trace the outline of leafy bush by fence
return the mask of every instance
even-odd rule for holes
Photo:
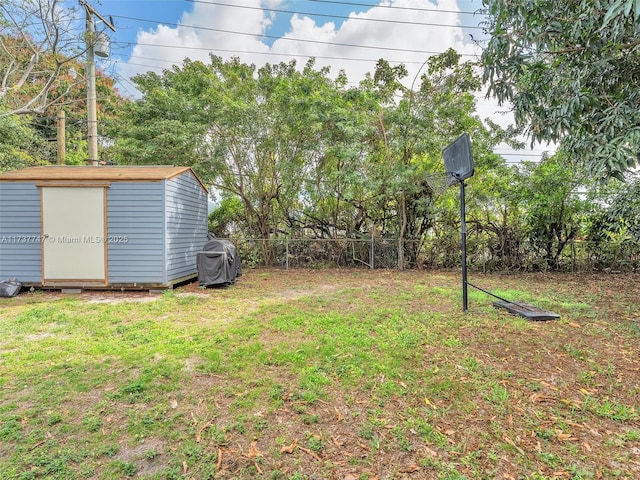
[[[381,238],[349,239],[309,239],[278,238],[270,239],[231,238],[241,255],[243,263],[249,267],[262,266],[285,268],[396,268],[398,264],[398,239]],[[538,271],[557,270],[571,272],[600,271],[640,271],[640,244],[631,241],[619,242],[595,243],[583,241],[570,241],[555,264],[551,264],[545,257],[526,244],[519,245],[515,248],[496,248],[490,236],[477,235],[468,238],[467,259],[469,268],[478,271]],[[412,264],[405,264],[405,268],[455,268],[461,264],[460,238],[446,238],[431,242],[408,240],[404,242],[405,252],[418,250],[417,261]]]

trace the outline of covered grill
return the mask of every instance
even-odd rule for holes
[[[201,286],[226,286],[235,282],[236,278],[242,275],[241,266],[241,260],[236,248],[231,241],[223,239],[210,238],[204,247],[202,251],[197,254],[197,259],[198,281]]]

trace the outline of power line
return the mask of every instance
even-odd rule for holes
[[[220,52],[240,54],[276,56],[291,58],[296,57],[312,58],[324,60],[335,60],[361,62],[377,62],[380,58],[351,58],[331,56],[327,56],[304,54],[278,53],[274,52],[264,52],[230,49],[208,48],[201,48],[204,50],[214,52]],[[131,55],[127,58],[133,58],[143,60],[157,61],[172,64],[177,64],[174,60],[156,58],[133,55]],[[393,60],[385,59],[390,63],[415,64],[423,64],[423,61],[415,61]],[[140,44],[138,45],[152,46],[156,46],[156,44]],[[178,47],[181,48],[188,48],[186,47]],[[131,42],[129,45],[133,45]]]
[[[446,24],[425,22],[417,22],[389,19],[383,19],[356,17],[332,14],[328,14],[271,8],[265,7],[257,7],[241,5],[235,5],[226,3],[201,0],[186,0],[192,3],[198,3],[203,4],[255,10],[266,11],[277,13],[283,13],[319,17],[343,19],[364,21],[388,23],[394,23],[421,26],[453,27],[457,27],[482,30],[481,26],[467,26]],[[425,11],[447,13],[458,13],[460,12],[438,10],[436,9],[424,9]],[[404,7],[396,7],[396,9],[416,10],[423,10],[423,9],[415,9]],[[371,7],[377,7],[372,5]]]
[[[118,60],[114,60],[114,63],[121,63],[121,64],[137,66],[148,68],[163,70],[166,67],[164,67],[157,65],[150,65],[137,63],[131,62],[126,62]]]
[[[207,27],[201,27],[176,23],[164,22],[155,20],[132,17],[113,15],[114,18],[118,18],[149,23],[162,24],[174,27],[181,27],[238,35],[249,36],[254,38],[257,37],[297,42],[346,47],[378,50],[393,51],[406,53],[427,54],[439,54],[443,52],[423,50],[415,50],[390,47],[363,45],[305,39],[278,36],[259,33],[250,33]],[[163,45],[138,43],[135,45],[141,45],[154,46],[166,48],[178,48],[204,50],[211,50],[211,48],[201,47],[186,47],[174,45]],[[465,54],[461,53],[461,56],[475,57],[478,55],[472,54]]]
[[[465,11],[443,10],[439,9],[406,7],[387,5],[369,4],[354,2],[323,0],[306,0],[310,2],[329,4],[333,4],[374,8],[379,8],[399,10],[424,11],[462,14],[479,15],[485,15],[478,11]]]
[[[122,75],[116,72],[114,72],[114,76],[115,76],[120,80],[127,83],[131,86],[136,90],[137,90],[137,88],[130,80],[126,78]],[[122,84],[122,85],[126,91],[131,97],[135,96],[126,86]]]
[[[513,156],[534,157],[539,157],[545,153],[549,154],[551,152],[543,151],[545,152],[535,153],[519,153],[516,151],[512,152],[507,152],[503,153],[499,152],[493,152],[499,155]]]

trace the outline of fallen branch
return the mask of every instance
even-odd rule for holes
[[[300,446],[298,446],[299,449],[308,454],[314,458],[319,461],[322,461],[320,457],[314,452],[310,450]]]

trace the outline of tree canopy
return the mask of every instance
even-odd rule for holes
[[[73,17],[73,10],[66,9],[60,0],[4,0],[0,5],[0,116],[14,115],[42,114],[50,107],[64,100],[71,91],[83,82],[77,71],[71,68],[75,59],[84,52],[84,42],[79,41],[78,32],[72,29]]]
[[[495,95],[499,102],[512,102],[516,121],[531,137],[532,141],[556,142],[571,156],[582,161],[594,176],[622,178],[625,172],[637,165],[640,154],[640,0],[617,0],[509,2],[504,0],[484,0],[486,19],[485,30],[491,37],[482,55],[485,81],[489,82],[489,93]]]
[[[210,64],[186,60],[182,66],[163,71],[162,75],[147,73],[134,79],[144,97],[130,105],[111,134],[117,139],[114,150],[120,161],[181,163],[193,166],[202,178],[227,196],[237,196],[244,206],[248,234],[262,238],[283,234],[298,235],[305,230],[322,239],[375,234],[400,238],[419,238],[432,226],[434,193],[424,176],[444,170],[439,153],[451,140],[466,130],[473,136],[480,173],[496,158],[491,149],[506,137],[499,127],[487,128],[475,113],[475,94],[482,86],[471,64],[460,62],[460,55],[451,50],[432,58],[416,92],[402,85],[407,70],[380,59],[375,69],[357,87],[349,86],[346,76],[340,72],[334,79],[327,68],[316,69],[312,59],[301,69],[294,61],[257,68],[234,59],[226,61],[212,55]],[[405,252],[410,263],[416,260],[418,250]]]

